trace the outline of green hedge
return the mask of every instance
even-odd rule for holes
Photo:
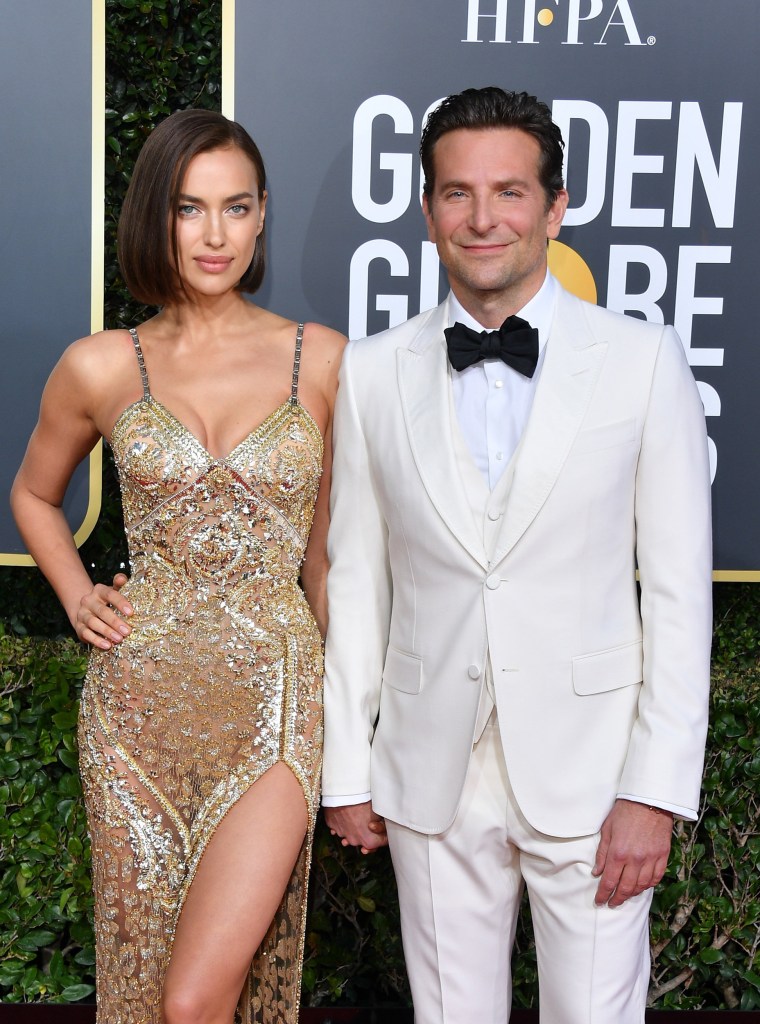
[[[85,666],[83,650],[68,636],[68,624],[37,570],[2,567],[0,577],[0,1000],[70,1002],[91,996],[94,984],[88,847],[76,763],[74,725],[78,693]],[[655,898],[652,922],[654,961],[652,995],[659,1007],[760,1009],[760,915],[758,781],[758,709],[760,705],[760,587],[721,585],[716,588],[715,672],[703,811],[696,826],[679,826],[669,871]],[[141,143],[154,124],[172,110],[190,106],[219,108],[221,67],[221,0],[107,0],[106,326],[139,322],[146,312],[126,295],[115,261],[115,225],[125,186]],[[304,976],[306,1005],[400,1005],[408,1002],[390,860],[384,852],[366,859],[342,848],[321,827],[317,835]],[[102,516],[81,553],[96,579],[108,580],[126,558],[115,474],[107,455]],[[529,920],[524,914],[518,932],[514,965],[516,1003],[527,1007],[536,1001],[536,970]]]
[[[0,993],[4,1002],[36,1000],[77,1001],[94,993],[94,959],[92,930],[88,919],[91,909],[89,846],[78,774],[75,726],[78,694],[86,663],[85,652],[73,641],[26,640],[3,635],[0,627],[0,863]]]
[[[74,640],[42,640],[5,634],[0,626],[0,778],[0,945],[0,997],[5,1001],[74,1001],[92,994],[94,984],[88,846],[76,764],[75,715],[86,656]],[[758,792],[760,777],[760,672],[756,658],[760,609],[760,588],[720,587],[717,608],[727,606],[716,632],[716,660],[702,810],[696,825],[679,824],[668,873],[655,894],[652,917],[653,972],[650,1002],[661,1008],[760,1009],[760,813]],[[305,1005],[406,1005],[408,1001],[390,859],[385,852],[366,858],[339,846],[321,825],[317,834],[304,975]],[[531,1006],[536,1002],[536,969],[528,916],[522,916],[514,964],[516,1005]]]

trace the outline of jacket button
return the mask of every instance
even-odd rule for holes
[[[501,517],[501,511],[494,509],[490,509],[487,514],[490,521],[498,521]]]
[[[477,680],[480,676],[480,669],[477,665],[473,664],[468,667],[468,676],[473,680]]]
[[[486,585],[488,589],[493,590],[497,590],[500,586],[502,582],[500,577],[496,574],[492,574],[487,577],[486,581]]]

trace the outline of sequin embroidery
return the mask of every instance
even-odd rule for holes
[[[303,789],[309,816],[308,832],[280,908],[252,964],[235,1019],[242,1024],[297,1024],[307,880],[318,795],[322,726],[322,641],[298,581],[321,475],[323,441],[317,425],[297,399],[297,357],[293,394],[223,459],[214,459],[171,413],[151,397],[135,333],[145,394],[121,414],[110,438],[120,480],[130,555],[130,581],[124,589],[134,609],[131,635],[110,651],[92,651],[79,714],[80,763],[92,839],[99,1022],[103,1024],[160,1024],[160,991],[182,905],[206,846],[229,809],[265,771],[280,760],[290,767]]]

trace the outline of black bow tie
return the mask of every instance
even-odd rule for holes
[[[460,371],[484,359],[499,358],[516,371],[529,378],[534,374],[539,355],[538,330],[523,319],[514,315],[507,318],[498,330],[477,332],[458,322],[445,330],[449,360],[453,368]]]

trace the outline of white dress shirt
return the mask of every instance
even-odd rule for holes
[[[516,314],[539,330],[539,358],[533,377],[529,379],[497,358],[483,360],[461,371],[450,369],[454,407],[462,436],[477,467],[483,475],[490,490],[494,488],[516,449],[526,424],[543,363],[545,347],[553,317],[556,291],[554,278],[548,273],[538,293]],[[452,292],[449,299],[450,327],[457,321],[478,332],[489,329],[478,323],[461,305]]]

